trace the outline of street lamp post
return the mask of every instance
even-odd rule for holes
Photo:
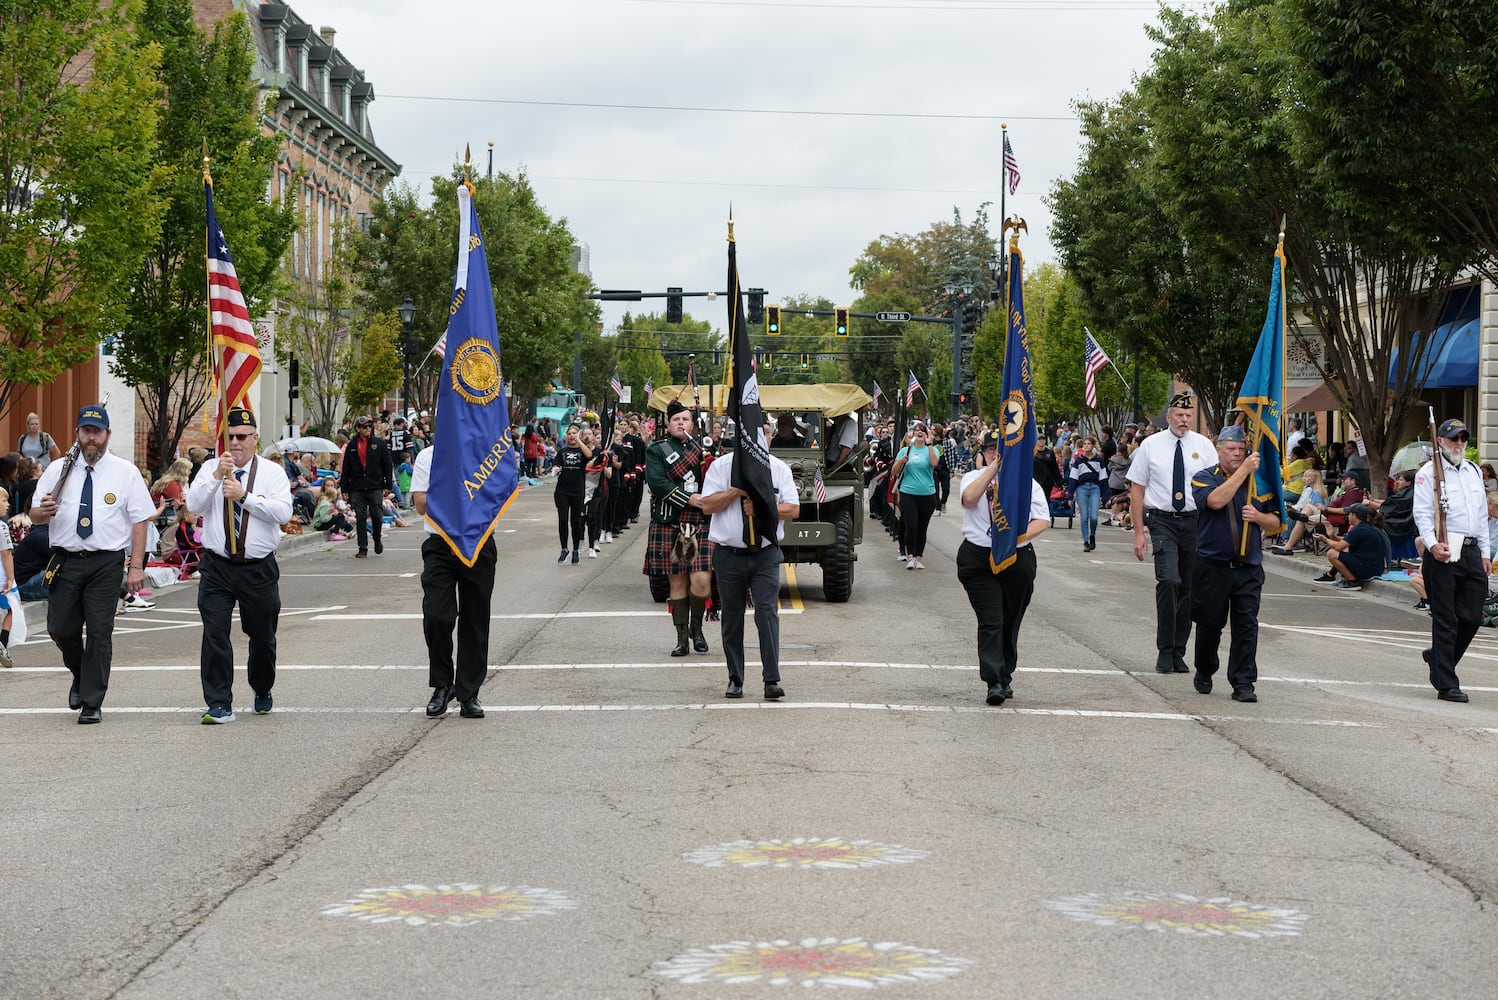
[[[413,333],[414,320],[417,312],[416,307],[408,294],[397,310],[403,327],[402,347],[403,383],[401,413],[403,417],[409,412],[410,404],[411,363],[415,348]]]

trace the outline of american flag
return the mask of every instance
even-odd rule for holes
[[[435,344],[432,350],[439,358],[445,360],[445,354],[447,338],[447,332],[444,333]]]
[[[615,392],[616,396],[622,399],[623,392],[623,388],[619,373],[617,370],[611,377],[609,383],[611,390]]]
[[[653,379],[647,379],[644,385],[644,394],[648,397],[654,392],[654,386]]]
[[[814,492],[817,503],[825,503],[827,500],[827,494],[821,466],[819,465],[814,468],[813,484]]]
[[[880,399],[883,398],[883,394],[882,390],[876,381],[873,382],[873,390],[871,403],[873,407],[877,409]]]
[[[1006,133],[1003,139],[1003,166],[1004,172],[1008,179],[1008,188],[1011,195],[1016,192],[1021,177],[1016,158]]]
[[[1093,409],[1097,409],[1097,396],[1095,380],[1096,373],[1112,363],[1089,331],[1085,331],[1084,349],[1085,393],[1087,405]]]
[[[907,407],[912,406],[916,392],[922,388],[912,370],[909,374],[909,379],[907,387],[905,404]]]
[[[220,390],[216,429],[219,440],[224,439],[228,409],[241,406],[253,409],[248,398],[249,388],[261,371],[262,365],[259,347],[228,247],[215,213],[212,182],[205,172],[207,243],[207,279],[211,341],[214,351]]]

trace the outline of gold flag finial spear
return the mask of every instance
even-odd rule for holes
[[[733,223],[732,206],[730,202],[728,222],[728,235],[727,239],[730,243],[735,242],[735,239],[733,231],[734,221]]]
[[[1278,236],[1278,241],[1282,246],[1285,239],[1286,231],[1286,226],[1287,216],[1282,214],[1280,229]]]
[[[472,195],[477,192],[471,180],[471,146],[465,143],[464,174],[462,184],[468,191]]]
[[[206,136],[202,139],[202,154],[203,176],[205,182],[211,183],[210,161]]]

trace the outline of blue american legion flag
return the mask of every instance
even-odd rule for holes
[[[997,461],[1001,467],[988,493],[992,524],[990,531],[990,568],[997,574],[1015,563],[1019,544],[1027,540],[1030,516],[1036,431],[1034,416],[1034,393],[1023,298],[1022,257],[1018,248],[1017,232],[1011,237],[1008,276],[1008,330],[1004,360],[1000,431],[1002,436]]]
[[[1245,416],[1251,451],[1258,451],[1260,464],[1254,475],[1251,501],[1268,502],[1272,505],[1269,509],[1279,515],[1282,530],[1285,524],[1281,476],[1282,453],[1283,385],[1285,310],[1283,275],[1286,262],[1282,237],[1274,255],[1268,309],[1257,346],[1235,405]],[[1239,543],[1246,543],[1246,530]]]
[[[470,188],[466,181],[457,187],[460,221],[457,267],[448,328],[443,338],[445,356],[439,380],[430,485],[427,497],[427,519],[465,565],[472,566],[516,492],[520,463],[511,439],[508,409],[503,389],[500,344],[486,253]]]

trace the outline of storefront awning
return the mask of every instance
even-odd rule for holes
[[[1297,387],[1288,387],[1286,391],[1286,401],[1283,409],[1285,413],[1310,413],[1333,412],[1341,410],[1343,405],[1327,382],[1321,382],[1309,386]]]
[[[1477,387],[1478,383],[1480,344],[1480,323],[1474,318],[1440,325],[1435,329],[1432,342],[1433,359],[1428,353],[1421,362],[1428,367],[1428,374],[1419,384],[1424,389],[1461,388]],[[1399,354],[1397,348],[1392,358],[1389,385],[1393,387],[1396,373],[1400,370]],[[1421,334],[1416,334],[1416,343]]]

